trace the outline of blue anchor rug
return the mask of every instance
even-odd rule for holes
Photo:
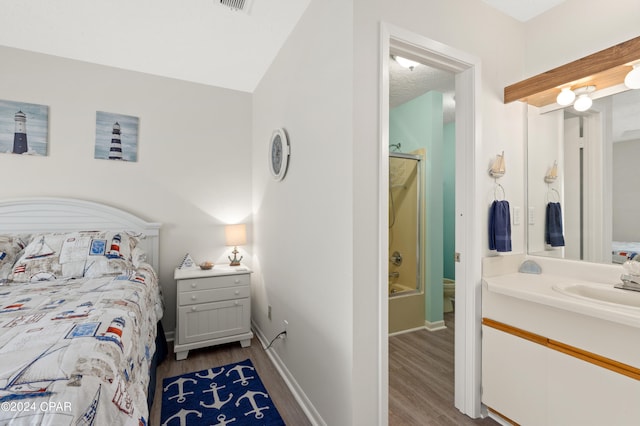
[[[161,413],[161,426],[189,426],[194,425],[229,426],[284,426],[285,424],[267,392],[250,359],[239,362],[169,378],[163,379],[163,387]]]

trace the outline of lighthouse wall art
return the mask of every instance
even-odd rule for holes
[[[48,156],[48,122],[49,110],[48,106],[15,101],[0,100],[0,153],[8,153],[21,155]]]
[[[138,128],[139,118],[127,115],[98,111],[96,114],[96,131],[95,152],[94,157],[97,159],[104,159],[116,161],[122,161],[137,162],[138,134]]]

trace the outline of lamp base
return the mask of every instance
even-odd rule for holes
[[[230,266],[238,266],[242,263],[239,262],[243,259],[243,256],[241,256],[239,260],[236,255],[240,252],[237,251],[237,247],[236,246],[232,252],[234,254],[233,259],[229,256],[228,257],[230,261]]]

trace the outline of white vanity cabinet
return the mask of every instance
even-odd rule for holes
[[[640,381],[531,341],[485,325],[483,329],[482,400],[489,408],[505,418],[524,426],[530,425],[597,426],[603,425],[630,426],[640,424]]]
[[[547,283],[564,282],[572,279],[515,273],[483,279],[482,300],[482,402],[492,412],[507,420],[523,426],[585,426],[593,425],[640,426],[640,338],[639,313],[631,309],[617,308],[566,297],[554,291]]]
[[[500,414],[507,417],[521,425],[543,425],[547,424],[545,407],[547,379],[546,375],[545,348],[535,343],[489,327],[483,326],[482,333],[482,399],[483,403]]]
[[[212,270],[189,269],[176,269],[174,275],[177,285],[177,319],[174,349],[177,361],[187,359],[189,350],[219,344],[239,341],[243,347],[249,346],[253,335],[250,329],[251,312],[250,289],[250,270],[245,267],[236,268],[215,266]]]
[[[548,416],[550,425],[608,425],[625,426],[640,425],[640,381],[610,370],[554,350],[548,350],[547,356],[548,400]]]

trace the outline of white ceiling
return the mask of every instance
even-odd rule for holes
[[[389,88],[390,107],[393,108],[432,90],[438,91],[443,94],[443,104],[444,122],[447,123],[455,120],[455,103],[454,99],[455,89],[455,75],[452,73],[421,64],[411,70],[401,66],[394,60],[390,58],[389,65]]]
[[[174,0],[23,0],[19,1],[3,1],[0,16],[0,45],[17,48],[162,76],[249,92],[253,91],[302,15],[311,0],[254,0],[248,13],[233,11],[215,0],[190,0],[186,2]]]
[[[429,91],[433,90],[443,93],[443,102],[444,122],[448,123],[455,119],[455,102],[454,98],[455,88],[455,78],[452,73],[421,64],[412,70],[401,67],[396,61],[390,59],[390,107],[392,108],[408,101]],[[549,10],[566,0],[481,0],[484,2],[506,14],[520,21],[524,22]]]
[[[522,22],[525,22],[543,13],[564,2],[566,0],[481,0],[484,2],[510,16]]]
[[[61,1],[41,0],[3,1],[0,17],[0,45],[18,48],[68,58],[247,92],[253,91],[304,12],[311,0],[249,0],[250,6],[248,13],[233,11],[220,4],[220,0],[190,0],[184,3],[173,0],[69,0]],[[525,21],[555,6],[565,0],[481,0],[518,20]],[[424,78],[439,87],[440,75],[423,76],[420,72],[406,78],[409,85]]]

